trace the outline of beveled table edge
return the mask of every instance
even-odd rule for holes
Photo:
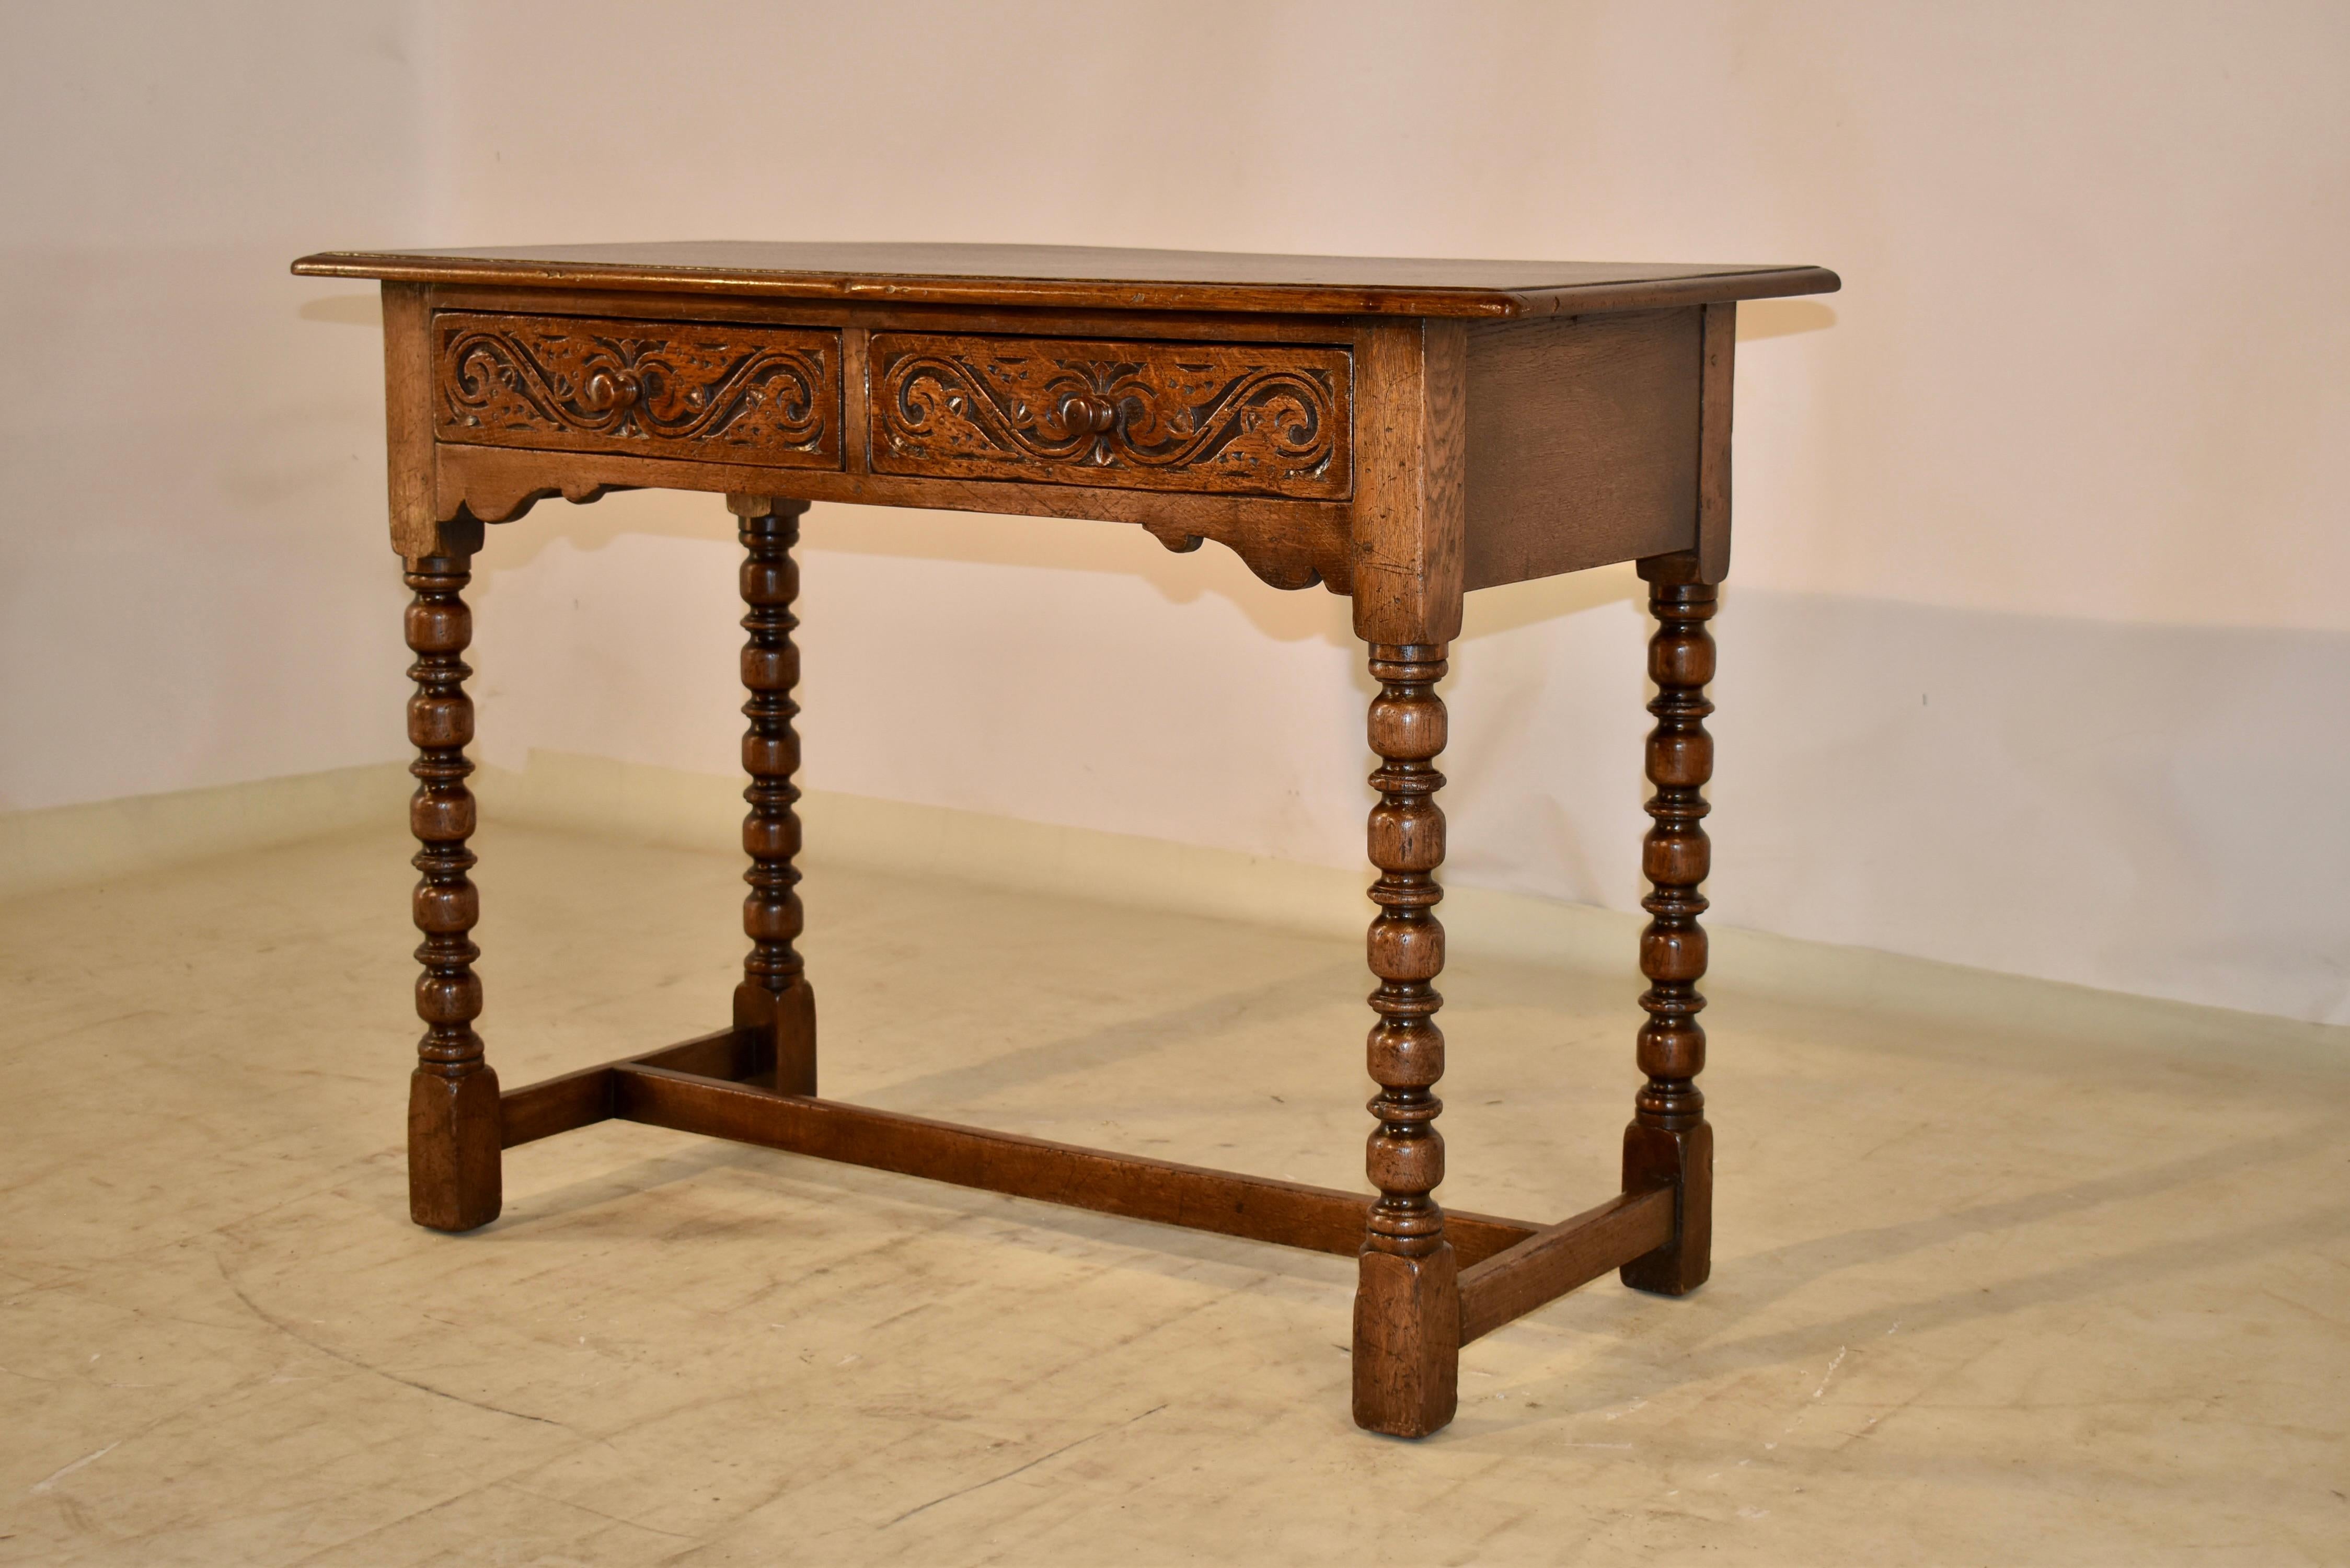
[[[1500,289],[1417,285],[1378,286],[1156,281],[821,271],[790,272],[671,265],[540,261],[375,252],[324,252],[302,257],[291,265],[294,275],[409,283],[704,294],[845,302],[1301,315],[1380,316],[1499,319],[1697,305],[1836,292],[1842,280],[1829,269],[1806,265],[1737,268],[1660,279],[1624,280],[1545,288]]]

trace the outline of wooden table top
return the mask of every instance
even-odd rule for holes
[[[1669,306],[1831,292],[1841,286],[1835,274],[1815,266],[1365,258],[1061,246],[717,241],[412,251],[320,253],[294,263],[296,274],[420,283],[699,293],[821,300],[1011,306],[1503,318]]]

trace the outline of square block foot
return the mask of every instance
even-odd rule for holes
[[[1456,1411],[1461,1317],[1455,1255],[1450,1241],[1427,1257],[1405,1258],[1370,1251],[1360,1253],[1353,1354],[1353,1403],[1356,1424],[1366,1429],[1407,1438],[1426,1437],[1449,1424]]]

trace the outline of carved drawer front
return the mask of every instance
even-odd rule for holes
[[[869,462],[873,472],[1313,499],[1343,499],[1351,493],[1351,355],[1338,348],[876,333],[870,342]]]
[[[840,467],[840,336],[837,330],[444,312],[433,317],[436,434],[443,441],[794,467]]]

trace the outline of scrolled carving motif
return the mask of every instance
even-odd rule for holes
[[[1345,349],[1288,345],[1175,344],[880,334],[873,341],[872,455],[876,471],[1325,499],[1341,499],[1351,492],[1351,362]]]
[[[701,457],[782,466],[838,465],[838,335],[828,331],[446,313],[435,317],[438,438],[471,443]]]
[[[775,348],[752,349],[723,367],[716,381],[698,385],[664,352],[669,344],[658,339],[592,338],[578,379],[542,363],[520,334],[479,329],[458,337],[449,348],[454,369],[447,392],[452,405],[473,410],[490,410],[502,392],[522,400],[541,420],[573,430],[609,435],[690,439],[719,434],[765,399],[775,432],[784,439],[813,440],[823,423],[815,400],[823,370],[803,354]]]

